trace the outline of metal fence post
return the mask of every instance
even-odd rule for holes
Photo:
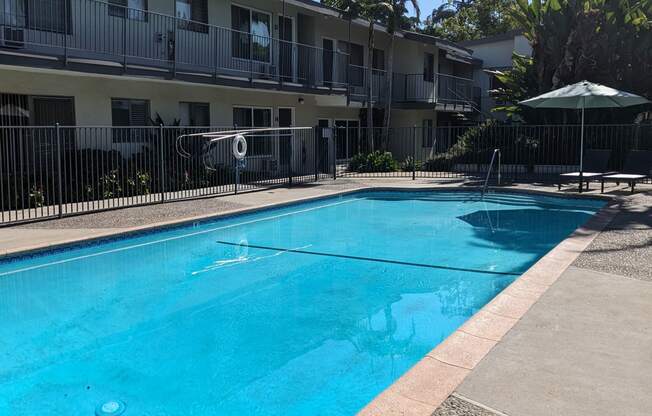
[[[177,74],[177,55],[176,51],[177,51],[176,45],[177,47],[178,33],[178,26],[179,22],[175,16],[173,23],[174,23],[173,34],[174,37],[173,42],[173,62],[172,75],[173,79],[175,79]]]
[[[213,76],[214,78],[214,82],[217,82],[218,78],[218,74],[219,58],[220,58],[219,54],[220,50],[219,46],[219,35],[220,31],[216,28],[214,29],[215,33],[215,41],[214,54],[215,52],[214,66],[213,70],[214,70]]]
[[[314,145],[314,151],[313,149],[314,155],[314,170],[315,182],[317,182],[319,178],[318,177],[319,173],[318,164],[318,159],[319,161],[318,155],[320,140],[319,140],[321,135],[320,133],[321,131],[319,127],[317,127],[312,130],[313,131]]]
[[[417,129],[415,125],[413,128],[412,140],[413,144],[412,161],[412,180],[416,180],[416,133]]]
[[[122,20],[122,33],[123,39],[122,46],[123,72],[124,74],[126,72],[127,64],[127,16],[128,11],[126,8],[122,10],[125,14],[124,18]]]
[[[292,188],[293,182],[293,171],[292,169],[293,163],[292,163],[294,159],[293,144],[294,132],[293,134],[291,130],[290,132],[287,136],[287,140],[289,141],[289,147],[288,145],[289,153],[288,178],[288,186]]]
[[[235,179],[235,184],[234,194],[238,195],[238,190],[240,179],[240,162],[236,159]]]
[[[329,128],[331,133],[330,135],[332,139],[331,140],[332,144],[331,149],[332,164],[333,174],[333,180],[337,180],[337,164],[336,160],[337,154],[336,156],[337,142],[336,144],[337,136],[337,129],[335,128]]]
[[[62,207],[63,203],[63,194],[62,190],[63,186],[62,177],[63,177],[62,173],[61,154],[61,142],[60,127],[59,123],[56,123],[56,132],[57,154],[57,161],[58,183],[58,215],[61,219],[63,215]]]
[[[165,179],[165,168],[164,145],[164,128],[162,124],[159,127],[159,163],[160,185],[161,189],[160,190],[160,201],[162,204],[165,200],[165,190],[166,186]]]
[[[64,2],[64,31],[63,35],[64,53],[64,67],[68,67],[68,47],[67,43],[68,29],[69,31],[68,24],[68,2]]]

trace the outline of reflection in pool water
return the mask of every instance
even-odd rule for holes
[[[0,264],[0,410],[0,415],[91,415],[104,403],[115,401],[126,404],[125,415],[302,415],[309,414],[342,415],[355,413],[536,261],[601,207],[603,202],[511,194],[493,194],[481,201],[476,194],[459,192],[417,193],[363,193],[206,223],[194,228],[179,228]]]

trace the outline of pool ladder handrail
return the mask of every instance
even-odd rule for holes
[[[484,185],[481,192],[483,198],[487,190],[489,181],[494,164],[496,160],[496,155],[498,156],[497,163],[497,185],[500,186],[501,178],[501,172],[500,174],[501,166],[501,153],[500,149],[496,148],[493,152],[491,160],[485,180]]]

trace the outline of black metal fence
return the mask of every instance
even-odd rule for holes
[[[0,127],[0,225],[5,225],[103,210],[235,193],[341,177],[380,177],[481,179],[485,178],[494,149],[501,149],[501,176],[511,182],[556,182],[560,173],[578,170],[580,154],[580,125],[532,126],[481,125],[462,127],[369,129],[361,128],[322,129],[318,128],[273,129],[246,133],[248,148],[245,160],[239,163],[233,153],[231,139],[214,141],[209,138],[192,134],[228,130],[223,128],[151,127]],[[610,150],[609,171],[620,171],[631,150],[652,150],[652,125],[592,125],[586,127],[584,148]]]
[[[332,176],[329,142],[320,136],[321,131],[312,128],[285,130],[280,129],[246,134],[248,146],[247,157],[239,163],[232,151],[232,139],[214,141],[205,137],[187,135],[224,130],[216,128],[144,127],[63,127],[0,127],[0,225],[95,211],[216,195],[231,194],[249,190],[318,180],[325,176]]]
[[[337,176],[346,177],[389,177],[452,178],[485,177],[494,149],[501,149],[502,177],[511,181],[531,181],[554,182],[559,180],[559,174],[579,170],[581,125],[544,125],[530,126],[480,125],[478,126],[423,128],[362,129],[354,131],[343,129],[336,129]],[[609,171],[620,171],[629,152],[633,150],[652,150],[652,125],[591,125],[586,127],[584,150],[601,149],[610,150]]]

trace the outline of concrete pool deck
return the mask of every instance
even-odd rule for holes
[[[648,415],[652,413],[652,399],[650,380],[652,372],[652,211],[652,194],[648,192],[623,199],[614,218],[572,264],[479,364],[436,411],[434,416],[569,415]]]
[[[490,303],[363,410],[364,414],[462,415],[617,414],[648,414],[652,406],[647,379],[652,371],[652,308],[649,301],[652,296],[652,278],[650,274],[652,255],[652,185],[641,185],[638,195],[629,196],[622,186],[606,189],[613,198],[606,209],[584,228],[562,243]],[[0,229],[0,256],[128,232],[285,203],[371,188],[419,188],[460,189],[463,183],[422,179],[416,180],[388,179],[341,179],[292,188],[280,188],[243,194],[110,211]],[[557,195],[575,195],[571,189],[558,193],[555,186],[519,185],[505,189],[547,192]],[[593,190],[583,195],[598,196]]]

